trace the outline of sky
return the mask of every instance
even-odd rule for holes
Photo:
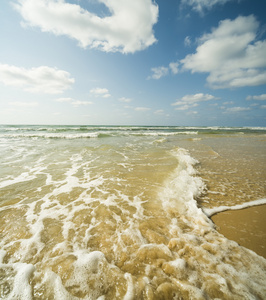
[[[3,0],[0,4],[0,124],[111,125],[222,126],[266,126],[266,0],[92,0]]]

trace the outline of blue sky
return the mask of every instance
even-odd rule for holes
[[[266,0],[260,0],[107,0],[13,0],[0,2],[0,124],[65,124],[96,125],[163,125],[208,126],[266,126]]]

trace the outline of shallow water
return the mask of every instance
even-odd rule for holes
[[[231,206],[249,201],[265,198],[265,168],[266,130],[255,128],[210,128],[144,127],[3,126],[0,131],[1,170],[0,177],[0,296],[5,299],[231,299],[264,299],[266,295],[264,284],[266,279],[266,260],[256,254],[219,234],[210,219],[205,215],[200,207],[209,208],[226,205]]]

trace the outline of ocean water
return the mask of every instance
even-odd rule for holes
[[[266,128],[175,127],[33,126],[0,126],[0,299],[144,299],[266,299],[266,259],[226,238],[218,232],[209,217],[219,211],[266,203],[265,181],[266,177]]]

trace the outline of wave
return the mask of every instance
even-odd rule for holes
[[[62,128],[61,132],[56,131],[53,133],[49,132],[39,133],[43,130],[38,130],[38,132],[20,133],[14,132],[16,133],[4,133],[0,134],[0,138],[29,138],[42,139],[40,138],[49,139],[71,139],[94,138],[101,138],[119,136],[153,136],[157,137],[162,136],[188,135],[196,135],[199,133],[196,131],[178,131],[174,132],[152,131],[138,131],[140,132],[133,131],[105,131],[101,130],[85,132],[71,132],[68,130],[63,130]]]
[[[107,134],[104,134],[96,132],[90,132],[92,133],[74,134],[70,134],[72,133],[66,134],[59,133],[49,134],[50,133],[44,134],[33,133],[31,134],[4,134],[0,135],[0,138],[15,138],[13,139],[19,138],[23,138],[42,139],[69,139],[96,138],[101,138],[113,136],[112,135],[105,133]]]
[[[103,139],[92,145],[83,145],[88,143],[68,141],[64,147],[58,147],[52,141],[48,143],[25,141],[11,140],[13,155],[17,154],[22,160],[16,164],[12,158],[2,160],[10,163],[3,166],[2,173],[6,176],[0,187],[6,200],[6,204],[1,203],[0,211],[1,215],[0,221],[2,236],[0,243],[0,285],[7,287],[5,296],[9,299],[33,299],[37,298],[74,299],[206,299],[234,299],[238,298],[263,299],[266,263],[264,259],[220,235],[215,229],[212,223],[198,206],[196,200],[204,191],[205,185],[195,168],[197,161],[183,148],[177,147],[177,143],[163,143],[165,137],[153,140],[162,140],[154,147],[148,138],[134,138],[134,143],[128,143],[127,135],[169,133],[165,131],[132,130],[99,131],[81,132],[77,130],[70,132],[15,132],[24,138],[25,133],[35,137],[74,138],[86,137],[91,138],[94,133],[96,138],[118,134],[123,136],[118,143],[107,144]],[[195,132],[194,128],[183,132]]]
[[[180,131],[176,132],[142,132],[130,134],[128,135],[143,136],[165,136],[182,135],[196,135],[199,133],[196,131]]]
[[[266,204],[266,199],[258,199],[260,200],[249,201],[251,202],[246,202],[242,204],[231,206],[222,206],[210,208],[202,208],[203,212],[209,217],[210,217],[218,213],[229,210],[239,210],[254,206],[262,205]]]
[[[0,138],[34,138],[67,139],[90,138],[114,136],[164,136],[187,135],[212,135],[235,134],[266,134],[266,127],[227,127],[211,126],[207,127],[201,126],[138,126],[79,126],[72,125],[70,126],[60,125],[61,126],[47,125],[43,126],[37,125],[26,125],[22,126],[14,125],[0,125]]]

